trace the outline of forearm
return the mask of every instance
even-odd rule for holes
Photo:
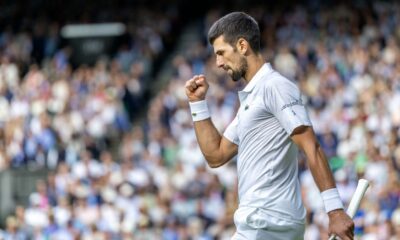
[[[306,153],[308,160],[310,170],[317,185],[320,191],[322,192],[326,190],[331,189],[336,187],[334,179],[327,160],[325,155],[323,151],[318,143],[316,143],[314,147],[310,149],[308,149]]]
[[[223,155],[220,149],[222,138],[221,134],[218,131],[212,122],[210,118],[203,120],[194,122],[194,126],[197,139],[201,150],[208,163],[212,167],[217,167],[225,163]]]
[[[189,103],[191,114],[193,119],[196,136],[201,150],[207,161],[210,167],[218,167],[222,165],[232,158],[237,152],[237,146],[222,136],[221,135],[211,121],[210,115],[205,97],[208,88],[208,84],[203,75],[198,75],[186,82],[186,93],[189,99]]]
[[[330,189],[335,188],[335,182],[326,157],[317,140],[314,132],[311,127],[303,126],[295,129],[294,133],[291,135],[292,139],[304,152],[307,158],[308,162],[309,168],[318,187],[321,192]]]
[[[343,204],[341,200],[337,189],[336,188],[334,179],[327,160],[325,155],[318,142],[311,128],[301,128],[299,134],[292,136],[293,140],[302,148],[306,155],[308,160],[310,170],[313,176],[314,180],[320,191],[324,203],[325,209],[327,213],[333,213],[333,210],[343,209]]]
[[[354,231],[354,224],[351,219],[344,211],[343,204],[341,200],[337,189],[336,188],[334,179],[331,171],[329,167],[328,162],[321,148],[317,142],[314,149],[309,155],[309,167],[311,171],[315,181],[318,187],[321,192],[321,196],[324,203],[325,210],[329,217],[329,234],[339,236],[340,236],[342,240],[344,236],[350,237],[349,239],[353,239]]]

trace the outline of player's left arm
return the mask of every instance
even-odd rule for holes
[[[293,130],[291,137],[293,141],[300,149],[304,151],[305,155],[307,156],[309,167],[311,171],[315,181],[318,187],[321,192],[336,187],[334,179],[331,171],[329,167],[328,162],[322,149],[313,131],[312,127],[308,126],[299,126]]]
[[[308,160],[308,164],[314,179],[321,193],[330,189],[336,188],[336,185],[325,155],[317,139],[311,126],[299,126],[292,131],[291,138],[301,150],[303,150]],[[345,213],[343,209],[336,209],[328,212],[330,222],[329,229],[329,234],[335,234],[343,239],[354,239],[354,224],[350,217]]]

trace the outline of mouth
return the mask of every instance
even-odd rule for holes
[[[232,69],[226,66],[227,67],[223,67],[224,70],[229,74],[230,74],[234,71]]]

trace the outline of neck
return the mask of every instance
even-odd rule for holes
[[[248,61],[248,69],[244,77],[244,79],[248,84],[250,81],[263,65],[265,62],[263,59],[261,54],[256,54],[258,55],[249,56]]]

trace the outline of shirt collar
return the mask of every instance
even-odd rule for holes
[[[255,86],[262,78],[264,76],[272,71],[272,68],[270,64],[268,63],[264,63],[263,65],[257,72],[245,87],[242,91],[243,92],[249,93],[250,92],[254,89]]]

